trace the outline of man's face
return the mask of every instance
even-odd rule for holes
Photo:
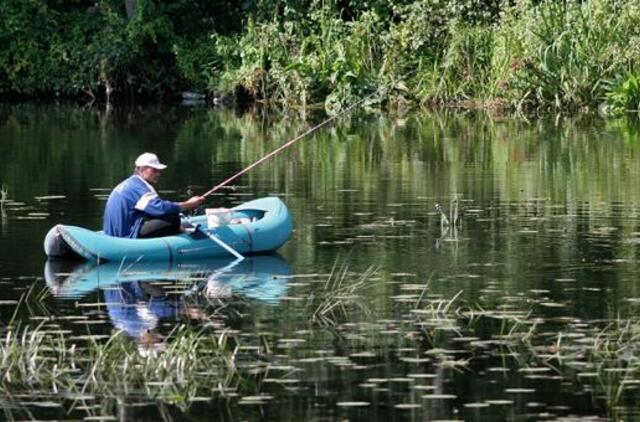
[[[161,170],[156,169],[152,167],[143,167],[140,171],[140,176],[148,182],[152,184],[157,184],[161,174]]]

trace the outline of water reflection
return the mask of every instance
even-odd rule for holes
[[[157,268],[148,273],[142,263],[96,267],[52,268],[59,263],[47,263],[50,291],[65,303],[40,316],[27,306],[41,302],[36,289],[28,296],[28,283],[42,273],[42,237],[56,222],[100,228],[106,192],[131,171],[128,164],[140,151],[154,150],[171,164],[162,188],[168,199],[181,199],[188,187],[201,193],[295,136],[310,123],[295,119],[266,119],[249,114],[238,117],[221,110],[144,108],[112,111],[35,107],[0,107],[0,152],[6,164],[0,167],[0,184],[7,184],[9,192],[0,238],[3,323],[8,324],[16,303],[27,303],[16,311],[16,321],[43,321],[52,336],[63,328],[67,340],[80,342],[85,334],[110,336],[116,322],[136,334],[154,327],[165,336],[179,318],[192,327],[234,331],[242,345],[246,373],[253,374],[273,361],[267,380],[248,397],[264,392],[275,404],[258,408],[252,400],[194,409],[197,416],[230,406],[238,414],[218,419],[391,419],[538,419],[559,415],[626,415],[638,408],[635,402],[620,412],[620,390],[637,387],[637,373],[623,372],[640,348],[620,349],[619,334],[637,335],[637,308],[640,301],[638,258],[640,251],[639,191],[631,181],[640,176],[640,131],[626,120],[595,120],[586,116],[528,121],[506,116],[499,118],[473,113],[417,113],[400,123],[387,115],[355,114],[316,134],[237,180],[239,185],[211,196],[211,206],[231,206],[253,197],[275,194],[284,198],[296,222],[294,239],[279,250],[293,266],[297,281],[287,284],[276,264],[270,264],[262,277],[242,268],[252,262],[222,271],[230,262]],[[373,312],[364,314],[355,306],[342,310],[355,296],[330,293],[328,276],[338,259],[346,256],[354,280],[373,264],[380,268],[379,276],[368,281],[355,298]],[[309,324],[323,304],[342,312],[331,325]],[[455,198],[465,217],[456,223]],[[596,364],[602,356],[613,358],[609,366]],[[458,297],[448,313],[438,312]],[[204,308],[209,319],[195,322]],[[337,414],[335,403],[347,401]],[[549,365],[561,368],[547,375]],[[349,407],[365,401],[370,407]]]
[[[100,288],[112,325],[143,344],[152,345],[160,343],[156,330],[162,320],[173,320],[183,316],[195,320],[204,320],[212,316],[203,309],[209,306],[231,301],[236,295],[270,304],[277,304],[288,288],[288,277],[292,271],[287,262],[278,255],[251,256],[241,261],[231,261],[227,259],[216,259],[183,263],[154,262],[108,263],[100,265],[59,260],[50,260],[46,262],[44,270],[45,279],[50,292],[59,299],[76,299],[81,298]]]
[[[107,263],[100,265],[84,262],[61,260],[47,260],[44,269],[45,280],[52,294],[59,298],[80,298],[99,288],[104,289],[127,282],[147,282],[162,281],[191,282],[209,278],[218,280],[231,288],[234,292],[243,294],[247,297],[275,304],[287,289],[286,276],[291,275],[291,267],[280,255],[259,255],[249,257],[237,263],[229,259],[215,259],[176,263],[177,262],[139,262]]]

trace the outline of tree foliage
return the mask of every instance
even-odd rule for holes
[[[162,97],[180,90],[189,79],[181,71],[189,67],[184,63],[188,58],[176,58],[176,53],[198,45],[212,33],[227,33],[240,30],[242,12],[235,2],[199,0],[160,1],[148,0],[136,0],[132,15],[128,17],[125,0],[73,1],[51,0],[7,0],[0,3],[0,79],[0,93],[7,94],[73,96],[83,93],[96,95],[113,88],[114,95],[129,99],[144,96]],[[202,58],[196,54],[191,60]]]
[[[629,75],[637,75],[640,62],[640,8],[635,0],[589,0],[585,1],[519,0],[249,0],[239,1],[211,0],[4,0],[0,5],[0,94],[113,96],[120,99],[167,98],[188,88],[213,93],[234,93],[245,98],[287,105],[322,104],[332,112],[382,87],[390,104],[492,102],[518,107],[553,108],[585,108],[613,101],[617,111],[622,103],[636,103],[621,98],[628,90]]]

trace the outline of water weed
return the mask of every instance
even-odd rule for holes
[[[348,319],[350,310],[355,307],[366,314],[369,310],[361,301],[360,291],[367,287],[367,283],[371,283],[376,273],[376,269],[372,266],[354,280],[351,279],[352,275],[348,271],[348,266],[345,264],[339,267],[337,260],[333,268],[326,281],[321,291],[313,293],[307,300],[307,306],[312,309],[310,320],[316,324],[334,326],[341,320]]]
[[[44,322],[34,327],[28,325],[7,330],[0,344],[0,369],[3,375],[0,381],[0,390],[5,394],[23,389],[45,389],[53,394],[64,391],[79,395],[114,394],[125,392],[146,391],[147,395],[176,403],[197,393],[211,395],[222,387],[228,387],[234,382],[235,370],[233,347],[228,342],[228,337],[224,332],[216,335],[205,329],[198,329],[180,325],[161,343],[157,340],[133,342],[119,331],[115,332],[104,341],[90,337],[81,342],[67,339],[63,331],[49,329]]]

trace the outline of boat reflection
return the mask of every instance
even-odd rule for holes
[[[102,289],[128,282],[156,282],[160,281],[189,282],[197,282],[202,288],[202,280],[207,278],[209,291],[213,292],[218,283],[222,289],[227,288],[244,296],[270,303],[277,303],[287,288],[287,276],[291,274],[291,268],[285,260],[278,255],[250,256],[241,261],[231,261],[227,259],[198,260],[186,263],[144,262],[107,263],[99,265],[61,260],[48,260],[45,265],[44,273],[46,282],[52,294],[59,298],[78,299],[97,289]]]
[[[292,271],[287,262],[278,255],[250,256],[243,260],[216,259],[186,263],[140,262],[107,263],[100,265],[50,260],[46,262],[44,271],[47,287],[56,298],[76,300],[101,289],[110,320],[115,327],[142,341],[148,336],[153,336],[160,320],[173,319],[184,317],[191,319],[206,319],[210,314],[205,311],[208,305],[230,301],[236,295],[276,305],[288,289],[288,276]]]

